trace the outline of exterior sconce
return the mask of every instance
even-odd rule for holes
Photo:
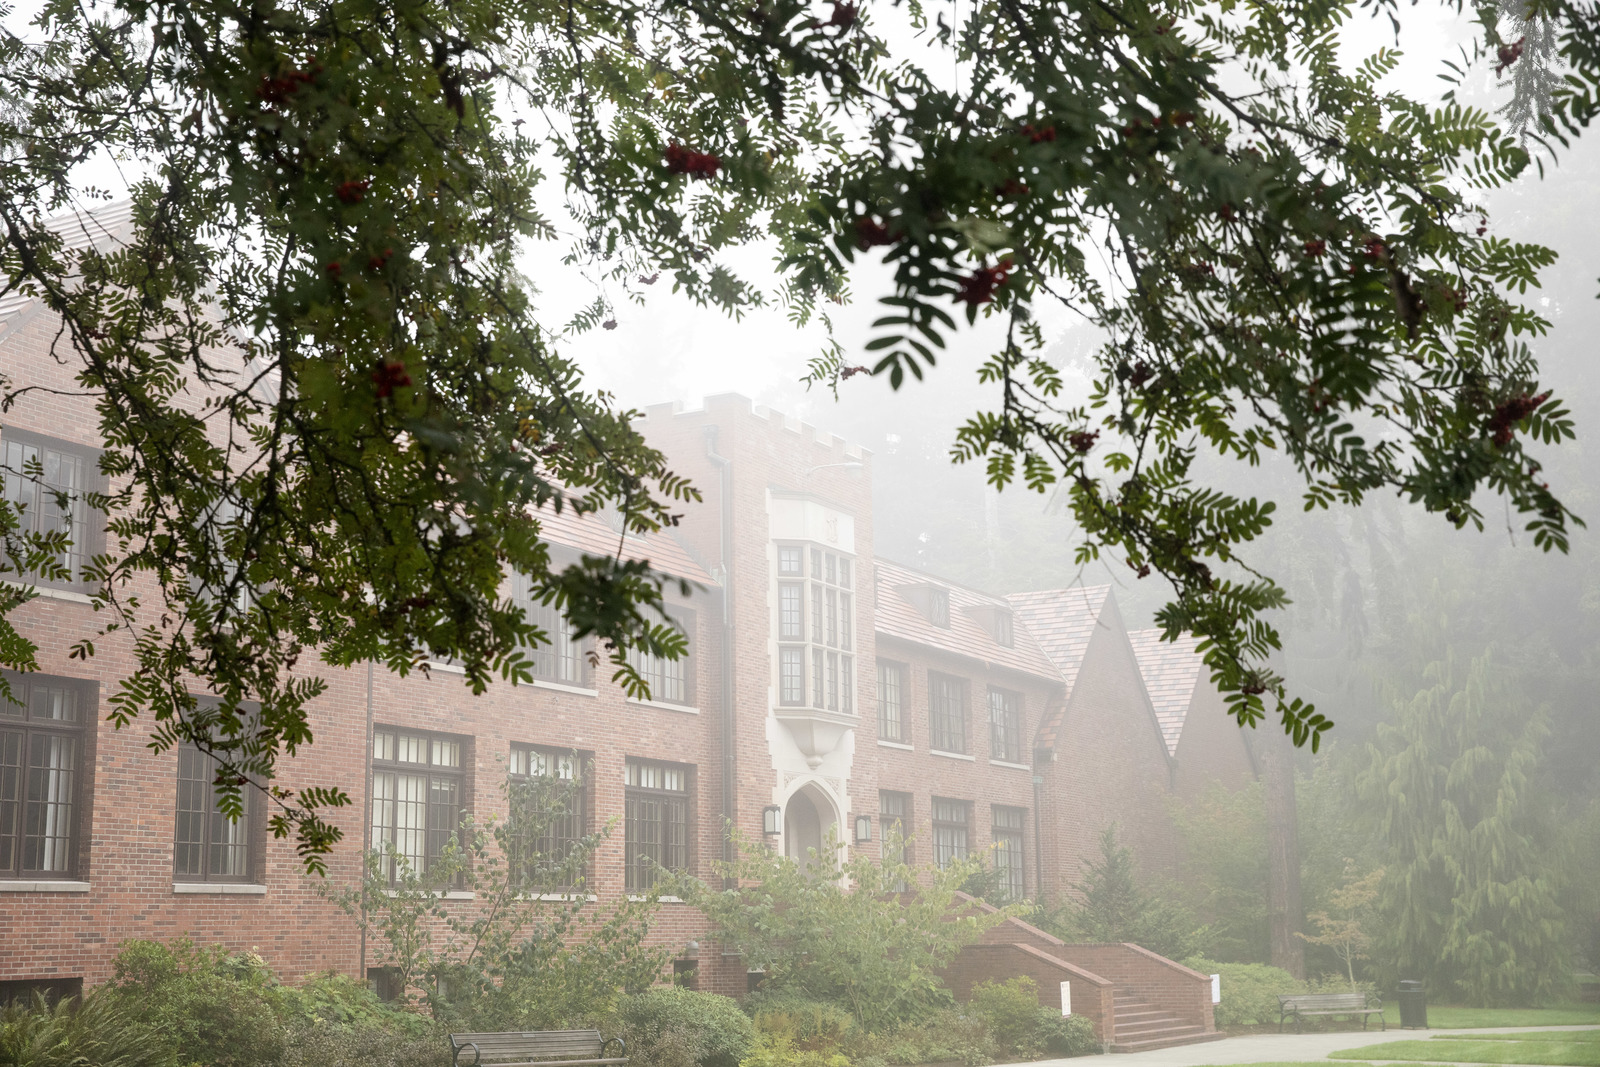
[[[685,955],[689,957],[697,957],[700,949],[699,941],[691,940],[686,943],[685,950]]]
[[[781,833],[782,825],[782,809],[776,805],[768,805],[763,810],[763,835],[768,836],[775,836]]]
[[[857,844],[866,844],[872,840],[872,821],[869,815],[858,815],[855,820],[855,839]]]

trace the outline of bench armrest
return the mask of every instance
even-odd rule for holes
[[[476,1043],[468,1042],[455,1048],[452,1058],[452,1067],[478,1067],[481,1063],[481,1050]],[[460,1059],[462,1052],[470,1048],[474,1053],[474,1060],[464,1065]]]
[[[600,1055],[602,1059],[606,1058],[606,1048],[613,1044],[617,1045],[617,1057],[626,1056],[624,1039],[618,1035],[605,1040],[602,1044],[600,1051]]]

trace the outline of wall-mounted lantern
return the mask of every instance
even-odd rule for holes
[[[855,839],[857,844],[866,844],[872,840],[872,821],[869,815],[858,815],[855,820]]]
[[[776,805],[768,805],[763,810],[763,834],[767,836],[775,836],[781,833],[782,827],[782,809]]]

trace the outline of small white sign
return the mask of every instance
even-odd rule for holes
[[[1220,974],[1211,974],[1211,1002],[1215,1005],[1220,1004]]]
[[[1070,981],[1062,981],[1060,984],[1061,1013],[1063,1017],[1072,1015],[1071,1008]]]

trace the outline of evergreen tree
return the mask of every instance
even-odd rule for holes
[[[1425,676],[1431,684],[1397,707],[1398,722],[1380,727],[1360,787],[1366,802],[1378,813],[1389,856],[1378,903],[1387,927],[1375,957],[1407,977],[1422,977],[1436,988],[1450,988],[1475,1005],[1525,1003],[1554,993],[1566,972],[1567,940],[1559,893],[1559,850],[1552,821],[1532,786],[1548,731],[1546,709],[1525,707],[1495,679],[1487,652],[1463,674],[1452,657],[1430,665]]]
[[[1065,907],[1048,925],[1065,939],[1095,942],[1131,942],[1172,959],[1182,959],[1195,953],[1195,922],[1182,907],[1149,892],[1138,884],[1132,851],[1117,842],[1115,823],[1103,830],[1100,840],[1100,858],[1087,861],[1083,880],[1072,887],[1078,899]]]

